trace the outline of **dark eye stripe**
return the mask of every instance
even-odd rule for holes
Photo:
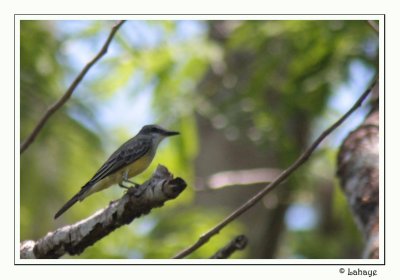
[[[154,127],[154,129],[153,127],[151,131],[154,132],[162,133],[164,131],[156,127]]]

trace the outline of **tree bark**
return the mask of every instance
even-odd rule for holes
[[[337,171],[341,184],[353,213],[355,219],[366,240],[366,244],[363,255],[364,258],[379,258],[379,112],[378,97],[374,102],[372,110],[364,121],[357,129],[350,133],[343,143],[339,151]],[[378,95],[378,83],[374,88],[373,92],[376,97]]]
[[[71,255],[76,255],[82,253],[85,249],[123,225],[128,224],[134,219],[149,213],[152,208],[160,207],[167,201],[175,198],[186,188],[186,183],[180,178],[174,178],[164,166],[159,165],[151,178],[143,184],[137,188],[130,188],[121,199],[111,202],[108,207],[99,211],[87,219],[78,222],[72,225],[68,225],[49,233],[44,237],[37,241],[30,240],[21,242],[20,249],[20,258],[24,259],[28,258],[32,259],[45,258],[58,258],[67,253]]]

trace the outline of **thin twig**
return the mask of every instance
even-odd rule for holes
[[[85,66],[72,83],[62,97],[47,110],[31,133],[25,141],[21,145],[20,152],[21,154],[32,144],[36,137],[50,117],[61,107],[66,103],[73,93],[76,88],[89,70],[107,51],[110,44],[115,34],[123,23],[126,21],[122,20],[115,24],[112,28],[103,46],[97,55],[88,63]]]
[[[246,236],[244,235],[240,235],[238,236],[237,236],[232,240],[225,246],[219,250],[212,256],[211,255],[210,259],[226,259],[230,257],[234,252],[238,250],[242,250],[247,246],[248,240]]]
[[[372,29],[378,34],[379,34],[379,27],[378,25],[375,21],[371,20],[367,20],[367,22]]]
[[[334,130],[343,123],[345,119],[355,111],[359,107],[369,94],[376,83],[378,79],[378,75],[366,90],[349,110],[337,121],[323,132],[311,145],[308,149],[304,151],[296,161],[279,175],[276,179],[238,208],[218,224],[200,237],[196,242],[173,257],[175,259],[183,258],[191,253],[206,243],[210,238],[216,234],[227,225],[249,209],[262,199],[267,194],[287,178],[304,163],[305,163],[314,151],[325,138]]]

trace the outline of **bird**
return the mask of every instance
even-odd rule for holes
[[[155,155],[160,142],[167,137],[178,135],[180,132],[173,131],[169,131],[157,125],[144,125],[137,135],[127,141],[118,148],[105,162],[88,182],[83,186],[79,192],[75,195],[55,214],[54,219],[56,219],[76,203],[83,200],[92,194],[100,191],[116,184],[123,188],[129,188],[122,183],[130,183],[136,186],[139,185],[128,179],[136,176],[146,170],[152,161]]]

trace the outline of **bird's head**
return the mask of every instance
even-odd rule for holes
[[[178,133],[180,132],[170,131],[169,131],[157,125],[146,125],[140,130],[139,134],[141,135],[150,136],[157,142],[159,142],[164,138],[176,135],[180,134]]]

